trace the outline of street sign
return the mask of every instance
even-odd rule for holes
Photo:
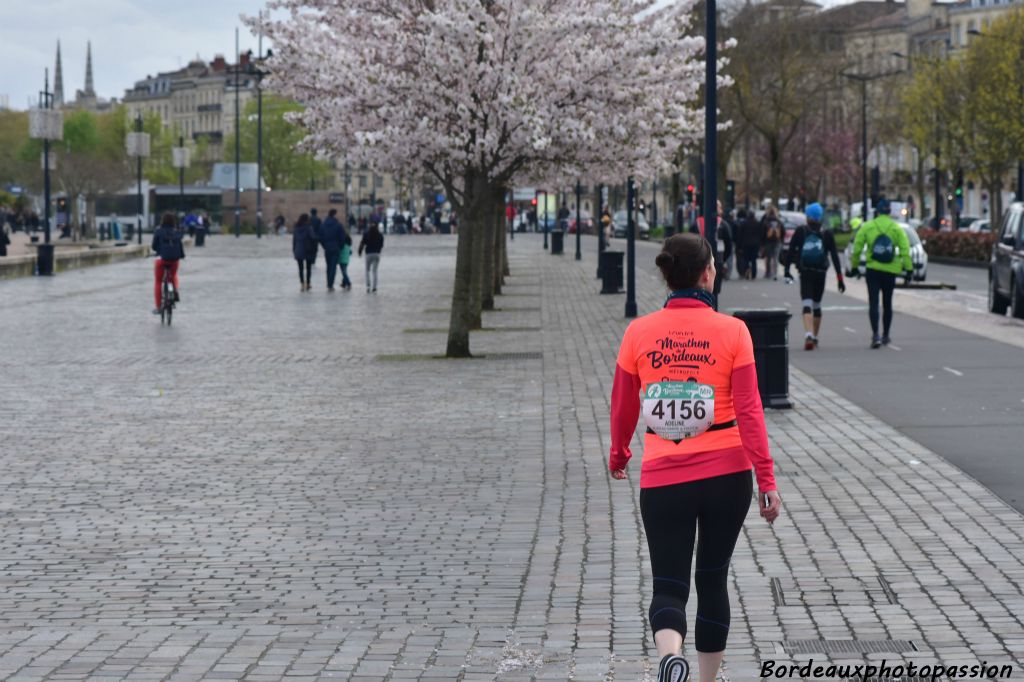
[[[142,132],[129,132],[126,137],[126,146],[127,154],[132,157],[148,157],[150,154],[150,134]]]
[[[30,138],[34,139],[63,140],[63,124],[62,113],[60,110],[42,109],[32,109],[29,113],[30,117],[29,121],[30,125]]]
[[[190,149],[186,147],[174,147],[172,150],[172,165],[176,168],[188,168],[190,164]]]
[[[345,193],[329,193],[329,203],[345,203]]]

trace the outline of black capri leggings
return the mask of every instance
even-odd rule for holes
[[[678,632],[685,638],[687,630],[685,610],[689,595],[689,578],[695,538],[697,551],[695,577],[698,603],[695,630],[695,644],[698,652],[714,653],[725,649],[730,623],[730,609],[727,583],[729,566],[736,542],[751,503],[753,484],[750,470],[676,485],[642,489],[640,496],[641,511],[648,543],[653,575],[653,594],[649,614],[652,631],[670,629]]]
[[[314,261],[306,259],[296,259],[299,273],[300,283],[305,284],[310,283],[311,272]]]

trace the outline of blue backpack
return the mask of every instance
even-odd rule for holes
[[[891,238],[886,233],[880,233],[876,238],[872,244],[871,251],[871,256],[874,261],[881,263],[891,263],[895,257],[895,246]]]
[[[808,230],[805,235],[801,251],[800,262],[801,268],[805,268],[823,270],[827,268],[827,263],[824,244],[820,233],[814,232]]]

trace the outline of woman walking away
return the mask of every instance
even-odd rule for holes
[[[362,237],[358,250],[358,254],[361,258],[366,251],[366,277],[367,293],[377,291],[379,261],[384,242],[384,238],[379,229],[377,223],[373,223]]]
[[[310,280],[312,268],[316,255],[318,244],[317,239],[310,221],[308,214],[302,214],[293,228],[293,255],[298,264],[300,283],[300,291],[309,291],[311,287]]]
[[[658,682],[682,682],[689,679],[689,663],[682,657],[691,566],[696,539],[695,577],[697,598],[695,637],[701,682],[714,682],[722,660],[730,624],[728,569],[735,545],[749,508],[752,490],[751,467],[756,471],[761,516],[771,523],[780,515],[781,501],[776,488],[758,387],[750,334],[742,320],[716,312],[713,290],[716,273],[710,244],[698,234],[679,234],[666,240],[656,262],[671,292],[663,309],[635,320],[627,328],[619,352],[612,393],[610,469],[613,479],[626,480],[632,438],[639,415],[647,426],[640,477],[640,504],[653,572],[653,594],[648,615],[661,661]]]

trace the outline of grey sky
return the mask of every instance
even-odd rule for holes
[[[30,98],[34,103],[42,87],[45,67],[53,70],[57,39],[61,40],[65,99],[73,99],[76,90],[84,87],[87,41],[92,40],[95,89],[102,98],[123,98],[125,90],[147,75],[178,68],[197,56],[209,61],[218,53],[230,57],[234,50],[234,30],[242,13],[255,15],[265,3],[261,0],[0,0],[0,100],[7,96],[11,108],[26,109]],[[241,30],[241,50],[256,49],[256,38]],[[845,0],[818,0],[827,5],[839,4]]]
[[[265,3],[259,0],[0,0],[0,100],[6,95],[12,108],[25,109],[30,97],[35,101],[43,85],[44,69],[49,67],[52,82],[57,39],[61,41],[65,98],[72,99],[76,90],[84,87],[87,41],[92,40],[93,63],[95,88],[100,97],[123,99],[125,89],[148,74],[174,69],[199,55],[209,61],[218,53],[230,57],[234,51],[234,30],[242,13],[255,15]],[[241,50],[256,49],[256,39],[243,28],[240,34]]]

